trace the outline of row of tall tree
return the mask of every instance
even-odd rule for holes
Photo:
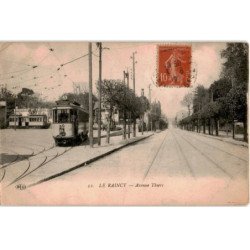
[[[140,96],[137,96],[132,89],[128,88],[124,81],[120,80],[108,79],[103,80],[101,85],[102,107],[105,111],[107,116],[106,118],[107,140],[108,143],[110,140],[110,132],[112,127],[114,123],[113,118],[114,113],[118,110],[119,114],[119,119],[122,123],[123,127],[123,139],[126,139],[127,135],[130,137],[130,133],[133,132],[133,136],[136,136],[136,119],[139,119],[139,130],[143,132],[144,128],[146,130],[164,129],[167,128],[167,118],[163,116],[161,110],[161,106],[160,102],[154,102],[150,104],[148,99],[144,95]],[[88,109],[88,103],[89,93],[82,93],[77,95],[72,93],[67,93],[67,99],[72,101],[76,101]],[[94,94],[93,96],[93,108],[98,100]],[[147,112],[148,118],[148,124],[146,125],[144,121],[144,117]],[[131,131],[131,126],[133,127],[133,131]],[[98,83],[97,85],[97,91],[98,89]],[[98,109],[96,113],[99,113]]]
[[[127,133],[130,137],[130,128],[131,122],[133,125],[133,136],[136,137],[136,119],[139,118],[143,121],[143,116],[146,111],[149,110],[150,106],[148,99],[144,96],[137,96],[134,91],[129,88],[125,85],[123,81],[119,80],[104,80],[101,85],[102,101],[104,106],[108,112],[107,121],[107,140],[109,143],[110,135],[110,128],[111,126],[113,113],[115,109],[119,110],[120,119],[122,120],[123,124],[123,138],[126,139]]]
[[[178,125],[183,128],[189,130],[195,130],[198,132],[206,133],[206,128],[208,128],[208,133],[212,135],[215,130],[215,135],[219,136],[219,124],[226,127],[231,126],[233,139],[235,135],[235,122],[242,122],[244,129],[244,140],[248,142],[247,119],[247,107],[248,85],[248,44],[244,43],[228,43],[226,48],[221,52],[221,56],[225,59],[220,79],[212,83],[208,89],[201,85],[197,86],[194,93],[190,93],[184,97],[182,104],[188,108],[188,116],[185,118],[180,120]],[[192,107],[193,112],[191,115],[191,108]]]
[[[166,116],[162,113],[161,107],[161,103],[159,101],[155,101],[151,103],[149,112],[148,113],[148,126],[147,130],[152,130],[154,131],[158,129],[163,130],[167,128],[168,128],[168,120]]]

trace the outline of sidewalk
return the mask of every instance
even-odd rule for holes
[[[101,146],[94,144],[93,149],[88,145],[83,145],[74,147],[66,153],[38,169],[25,177],[18,182],[27,186],[27,187],[35,185],[52,179],[67,173],[81,167],[84,167],[104,157],[125,147],[147,138],[154,134],[150,132],[144,132],[144,136],[137,132],[137,137],[131,137],[130,139],[122,140],[122,136],[115,136],[110,138],[110,144],[106,144],[106,138],[101,138]]]
[[[199,135],[206,137],[211,138],[225,142],[240,146],[247,147],[248,147],[248,143],[243,141],[236,140],[231,137],[224,137],[220,135],[218,136],[213,135],[205,134],[201,132],[202,133],[198,133],[194,131],[189,131],[187,132],[192,132]]]

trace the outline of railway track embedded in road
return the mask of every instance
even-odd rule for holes
[[[33,149],[29,147],[24,147],[27,149],[32,150],[32,153],[27,156],[21,160],[19,161],[27,160],[28,158],[36,156],[49,150],[54,148],[55,147],[54,145],[46,149],[46,148],[42,146],[37,144],[32,144],[35,145],[43,147],[44,148],[40,151],[36,153],[35,153]],[[0,169],[2,169],[19,162],[18,160],[22,155],[12,150],[8,150],[11,152],[15,153],[16,157],[14,160],[9,163],[5,164],[4,163],[2,167],[0,167]]]
[[[194,138],[194,139],[203,143],[213,148],[215,148],[221,151],[222,152],[223,152],[229,155],[241,160],[241,161],[248,162],[248,160],[246,160],[229,152],[222,149],[218,147],[204,141],[200,139],[196,138],[196,136],[192,137],[193,136],[188,135],[189,138]]]
[[[25,148],[31,150],[31,154],[30,154],[22,159],[23,160],[18,161],[18,160],[21,156],[20,154],[15,151],[8,149],[8,151],[14,153],[16,155],[15,159],[8,163],[3,165],[0,169],[3,169],[3,174],[0,180],[0,184],[4,179],[6,174],[6,168],[19,162],[28,160],[28,165],[26,169],[22,174],[23,175],[30,169],[31,163],[29,159],[31,157],[33,157],[45,152],[55,147],[54,145],[46,149],[44,146],[36,144],[31,144],[37,146],[42,147],[42,150],[38,152],[35,154],[34,150],[31,148],[26,146],[22,146],[22,148]]]
[[[190,173],[193,178],[195,178],[196,177],[194,172],[186,156],[183,151],[181,146],[178,141],[174,133],[172,131],[171,133],[176,143],[177,147],[183,158],[186,164],[187,168],[188,168]]]
[[[2,182],[5,176],[6,172],[6,170],[5,169],[1,170],[3,171],[3,174],[0,180],[0,184]]]
[[[151,168],[153,165],[157,157],[158,156],[161,149],[167,137],[167,132],[162,142],[156,152],[156,153],[148,167],[148,168],[145,174],[144,175],[143,181],[144,180],[145,180],[151,169]]]
[[[3,165],[0,169],[1,170],[3,170],[3,175],[1,179],[0,178],[0,183],[4,180],[6,173],[6,171],[7,167],[8,167],[17,163],[21,161],[17,161],[18,159],[21,155],[15,151],[11,150],[9,150],[10,152],[15,153],[16,157],[14,160],[7,164]],[[22,161],[26,161],[27,159],[28,163],[28,166],[26,170],[27,171],[29,169],[30,165],[29,157],[33,156],[34,155],[34,151],[32,151],[31,155],[28,156],[21,160]]]
[[[233,179],[233,176],[229,173],[222,167],[216,162],[211,158],[209,157],[197,147],[194,145],[183,136],[179,134],[178,134],[180,137],[190,145],[197,151],[205,158],[209,161],[217,168],[220,170],[231,179]]]
[[[18,181],[20,181],[20,180],[34,172],[43,166],[44,166],[50,162],[61,156],[72,149],[74,147],[71,147],[66,149],[61,153],[57,152],[51,159],[47,160],[48,158],[49,157],[45,155],[44,158],[44,160],[34,168],[30,171],[27,171],[30,169],[30,165],[29,168],[27,169],[20,175],[16,178],[9,184],[8,183],[7,187],[12,185]]]

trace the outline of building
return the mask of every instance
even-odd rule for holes
[[[22,108],[16,108],[16,115],[19,115],[23,117],[26,117],[30,115],[46,115],[48,119],[49,122],[53,121],[52,120],[52,110],[47,108],[28,108],[30,109],[25,108],[21,109]]]

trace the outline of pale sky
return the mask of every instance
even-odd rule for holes
[[[88,56],[85,57],[64,66],[58,71],[61,64],[65,63],[88,53],[88,42],[39,42],[35,43],[21,42],[19,43],[0,43],[0,84],[6,84],[8,89],[16,93],[20,92],[22,87],[27,87],[32,89],[48,100],[55,100],[64,93],[73,91],[73,82],[83,82],[88,83]],[[197,70],[197,76],[193,79],[191,88],[177,88],[155,87],[156,65],[156,47],[157,43],[103,42],[103,47],[108,47],[110,50],[103,50],[103,79],[123,79],[123,70],[128,69],[131,77],[132,60],[129,58],[135,50],[137,52],[135,56],[137,62],[136,67],[136,92],[139,96],[141,92],[141,88],[145,88],[145,95],[148,96],[148,87],[151,83],[151,91],[152,100],[159,100],[162,104],[163,112],[169,117],[174,117],[178,111],[186,109],[179,104],[186,93],[193,91],[195,87],[199,84],[209,87],[213,82],[219,78],[223,61],[220,56],[220,51],[225,48],[226,43],[189,43],[192,47],[192,67]],[[95,83],[98,79],[98,51],[95,43],[93,43],[93,82]],[[132,87],[132,79],[130,79],[130,87]],[[49,51],[51,47],[54,51]]]

